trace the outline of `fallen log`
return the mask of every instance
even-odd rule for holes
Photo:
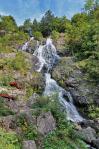
[[[21,89],[21,85],[17,82],[10,82],[9,85],[13,87],[16,87],[17,89]]]
[[[15,100],[15,97],[12,96],[7,94],[0,94],[0,97],[6,98],[10,100],[10,99]]]

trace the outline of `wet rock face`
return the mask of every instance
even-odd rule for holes
[[[43,135],[47,134],[52,131],[56,128],[56,125],[55,120],[52,115],[51,112],[46,112],[48,113],[44,113],[40,115],[37,119],[37,123],[38,131],[39,132]]]
[[[52,75],[52,76],[58,83],[61,86],[67,90],[69,90],[74,99],[75,104],[79,107],[88,106],[89,104],[96,103],[98,104],[99,94],[98,89],[99,91],[99,86],[95,86],[89,81],[91,80],[87,80],[86,76],[83,74],[77,66],[72,57],[63,57],[53,70]]]
[[[96,134],[95,130],[90,127],[88,127],[79,131],[78,132],[78,133],[82,138],[84,141],[90,144],[92,143],[92,141],[96,139]]]
[[[37,149],[36,146],[35,141],[29,140],[27,141],[23,141],[23,149]]]

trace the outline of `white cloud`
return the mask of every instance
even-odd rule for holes
[[[0,15],[4,16],[8,16],[10,14],[6,12],[0,10]]]

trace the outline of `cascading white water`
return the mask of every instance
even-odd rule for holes
[[[49,37],[46,42],[46,45],[40,45],[39,48],[36,49],[33,55],[37,56],[37,57],[39,60],[40,66],[38,70],[36,71],[40,72],[43,68],[44,66],[48,69],[46,70],[50,70],[53,66],[53,63],[54,65],[57,60],[58,58],[59,60],[59,56],[57,55],[55,46],[52,44],[52,41]]]
[[[48,73],[45,74],[46,81],[46,85],[44,93],[44,95],[49,96],[53,94],[57,93],[59,98],[60,103],[65,107],[67,114],[67,119],[74,122],[79,122],[83,120],[83,119],[79,114],[75,106],[74,106],[72,97],[69,92],[65,91],[63,88],[58,85],[56,81],[52,79],[50,74]],[[69,100],[70,101],[65,101],[67,100],[63,97],[64,95],[64,93],[68,96]]]
[[[22,47],[22,51],[26,51],[27,47],[28,49],[29,43],[30,42],[26,42]]]
[[[44,93],[44,95],[49,96],[56,93],[58,94],[58,97],[60,102],[64,107],[67,113],[67,117],[69,121],[70,120],[74,122],[78,122],[83,121],[83,119],[79,114],[75,106],[74,106],[72,97],[69,92],[68,92],[58,85],[56,81],[55,80],[51,78],[51,74],[50,73],[46,73],[45,72],[46,85]],[[43,68],[45,65],[47,68],[47,72],[52,68],[55,63],[58,58],[59,60],[59,56],[57,55],[55,46],[53,44],[51,39],[49,37],[46,42],[46,45],[42,46],[40,45],[38,49],[36,49],[35,53],[34,51],[34,55],[38,57],[40,64],[40,68],[36,71],[39,71],[40,72]],[[68,102],[64,97],[64,93],[66,94],[69,100]]]
[[[28,48],[30,41],[34,40],[34,37],[31,37],[30,40],[25,43],[22,47],[22,51],[26,51]]]

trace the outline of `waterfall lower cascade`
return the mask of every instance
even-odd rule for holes
[[[83,121],[83,118],[81,117],[73,103],[73,99],[70,93],[65,90],[61,87],[59,86],[55,80],[51,78],[51,74],[49,72],[50,69],[52,69],[53,65],[56,63],[59,58],[59,56],[57,54],[55,46],[53,44],[51,39],[49,38],[48,38],[45,45],[44,46],[40,45],[35,51],[34,54],[39,60],[40,66],[38,70],[36,71],[40,72],[43,68],[44,67],[48,68],[47,69],[47,73],[45,73],[46,85],[44,93],[45,96],[50,96],[56,93],[58,94],[59,101],[63,106],[66,111],[67,115],[67,119],[73,122],[79,122]],[[68,98],[68,102],[64,97],[65,94]]]

